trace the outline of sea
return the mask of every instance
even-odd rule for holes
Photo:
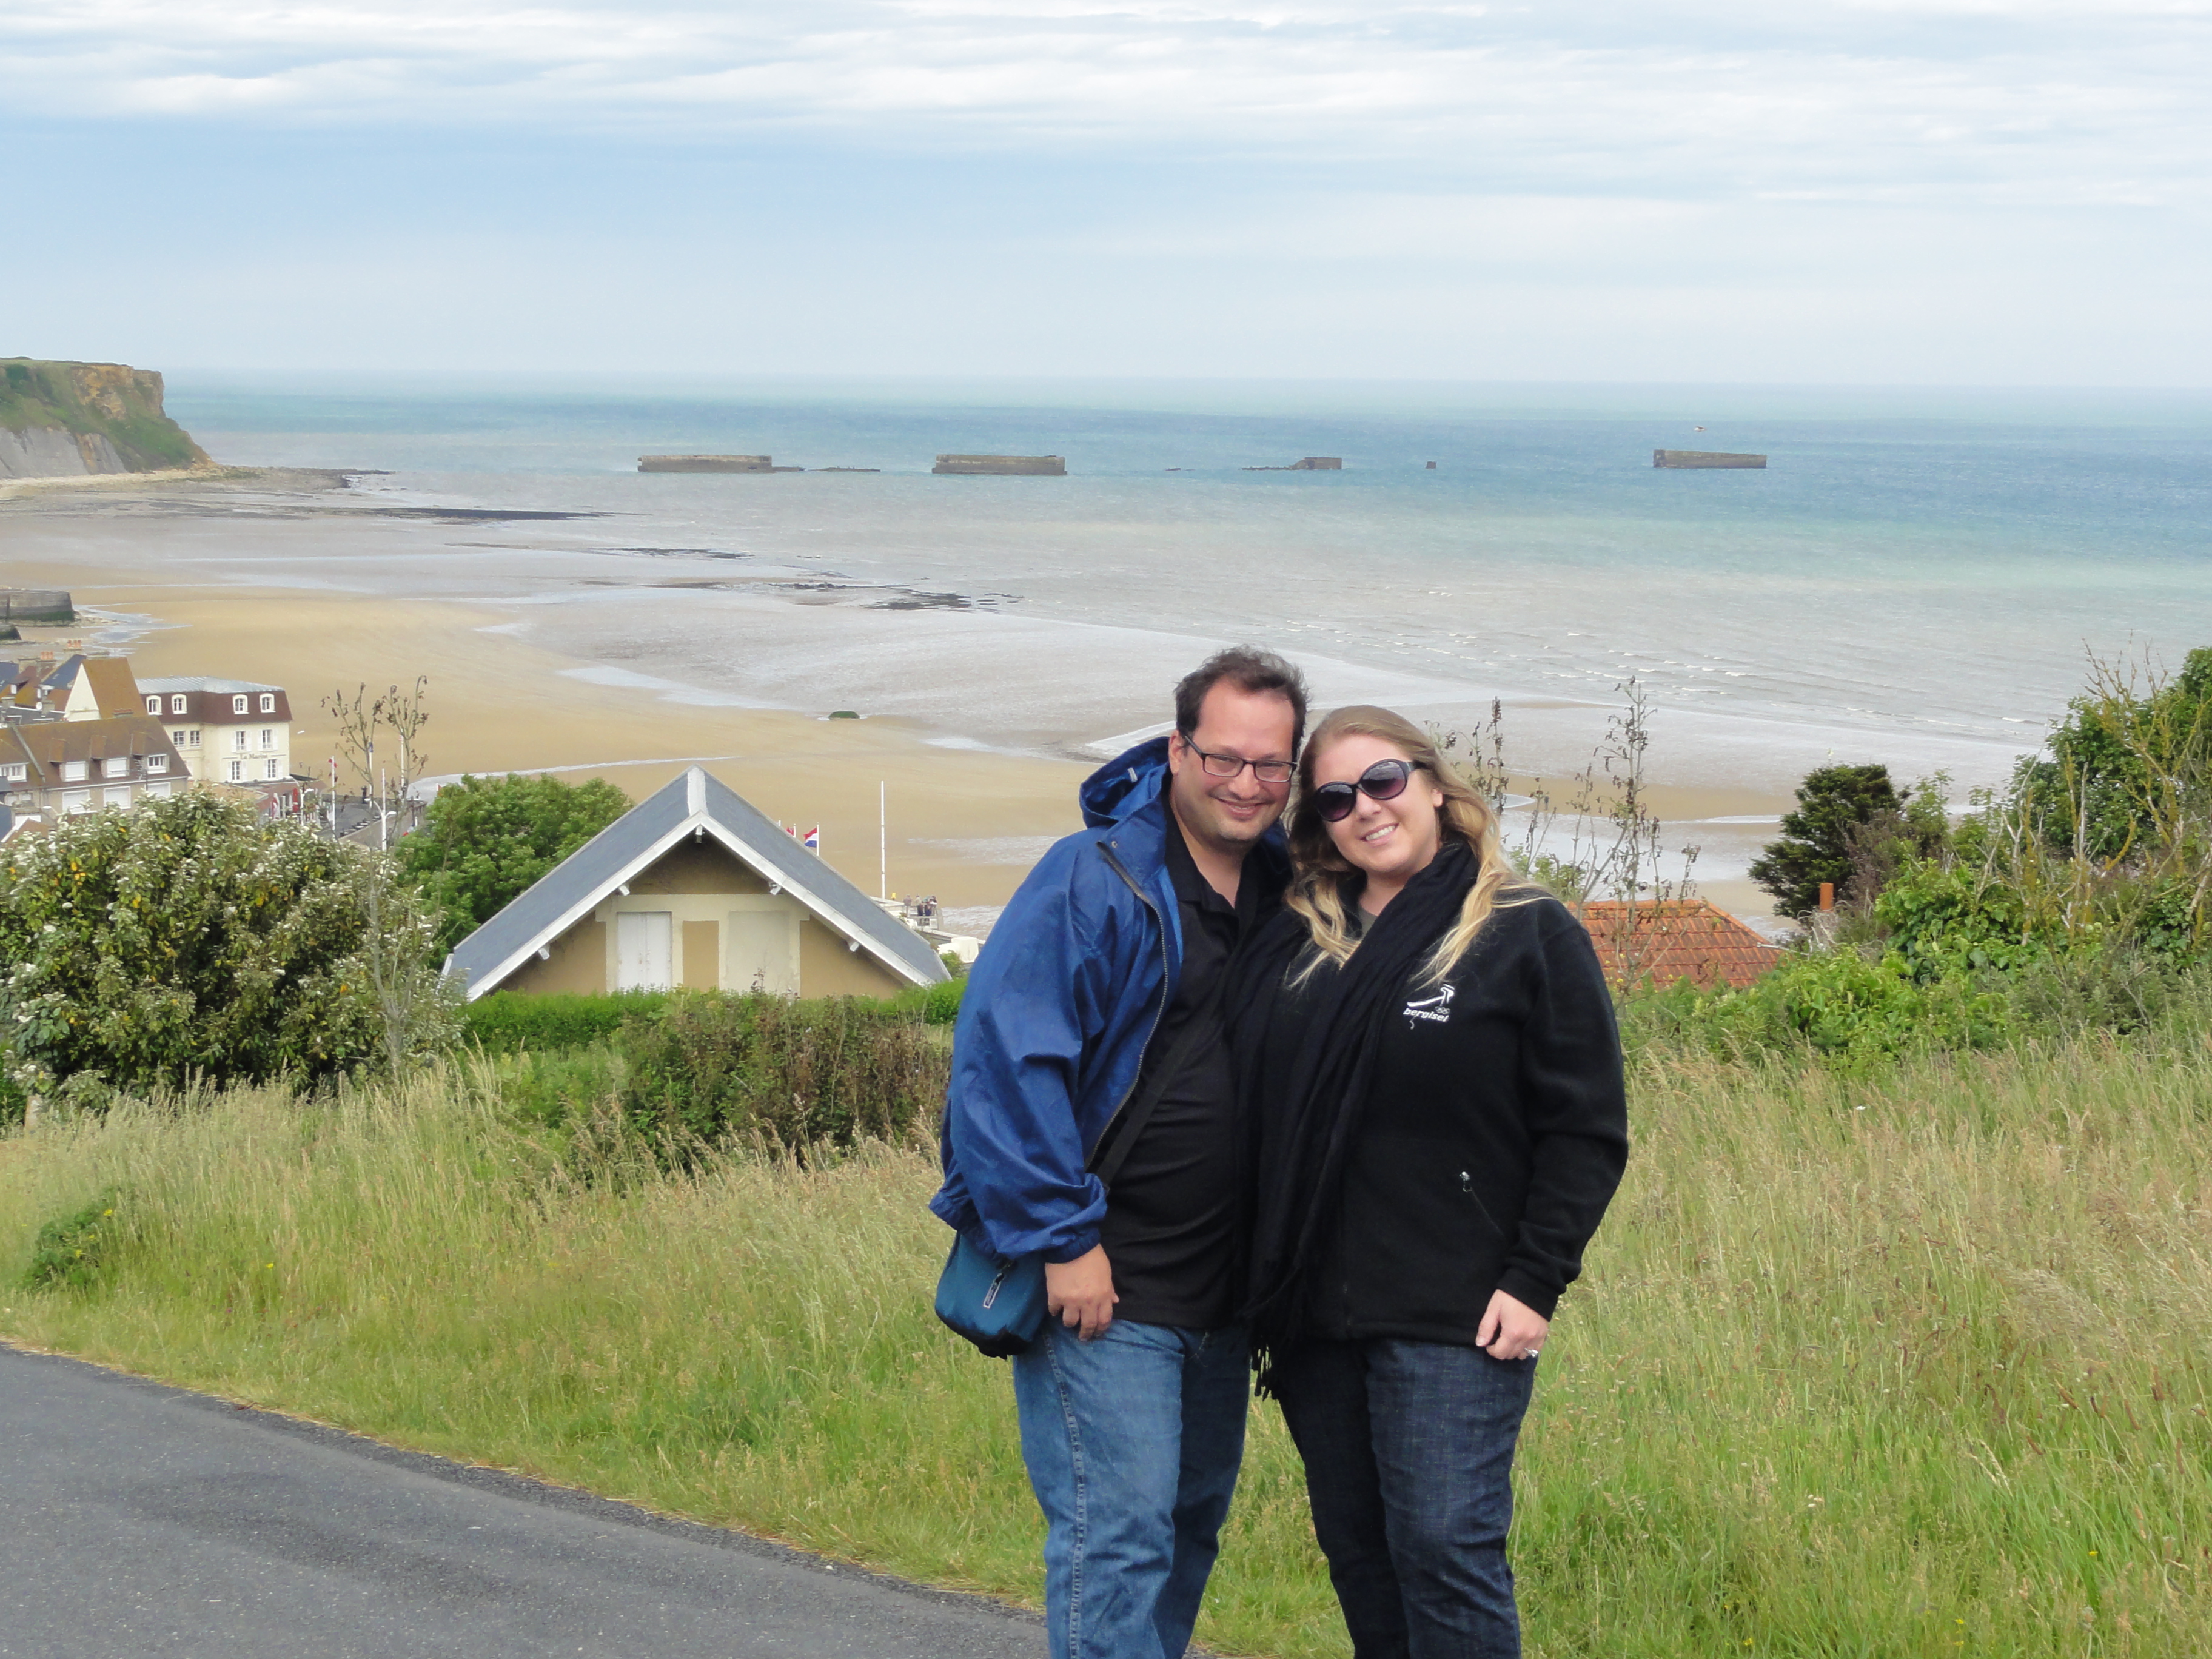
[[[514,604],[522,631],[578,658],[578,674],[689,702],[856,712],[915,722],[938,743],[1096,756],[1162,722],[1172,678],[1215,643],[1249,639],[1306,663],[1322,702],[1382,701],[1449,729],[1469,729],[1501,704],[1508,761],[1520,773],[1561,778],[1585,762],[1632,684],[1648,702],[1651,778],[1683,789],[1774,795],[1828,762],[1882,760],[1902,779],[1943,772],[1956,795],[2000,782],[2084,684],[2091,657],[2158,672],[2212,641],[2212,394],[2119,392],[1154,381],[957,382],[185,373],[170,376],[168,408],[221,462],[346,469],[362,502],[586,515],[508,524],[435,574],[438,590]],[[941,453],[1060,454],[1066,477],[933,476]],[[641,455],[759,453],[805,471],[738,475],[639,473]],[[1656,469],[1655,448],[1763,453],[1764,470]],[[422,591],[421,567],[349,577],[365,590]],[[1310,455],[1340,458],[1340,471],[1274,471]]]

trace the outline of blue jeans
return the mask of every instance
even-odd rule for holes
[[[1516,1659],[1522,1650],[1512,1576],[1504,1547],[1511,1515],[1510,1467],[1520,1426],[1531,1396],[1537,1361],[1497,1361],[1474,1347],[1390,1339],[1304,1342],[1275,1368],[1273,1382],[1304,1464],[1315,1525],[1358,1659]]]
[[[1249,1391],[1248,1346],[1241,1328],[1207,1331],[1117,1321],[1088,1344],[1056,1320],[1012,1364],[1024,1460],[1048,1529],[1045,1547],[1047,1620],[1052,1659],[1182,1659],[1191,1634],[1241,1463]]]

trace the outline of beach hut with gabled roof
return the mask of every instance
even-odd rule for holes
[[[1648,982],[1663,987],[1686,980],[1702,988],[1747,986],[1779,963],[1782,951],[1747,925],[1701,897],[1684,900],[1634,902],[1590,901],[1576,908],[1589,933],[1607,980],[1617,986]]]
[[[853,994],[883,996],[949,976],[933,946],[726,786],[696,765],[618,819],[492,917],[454,949],[445,967],[472,1000],[491,991],[590,993],[678,988],[817,996]]]

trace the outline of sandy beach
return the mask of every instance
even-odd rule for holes
[[[878,786],[889,798],[889,884],[895,893],[933,893],[954,915],[983,926],[1051,838],[1078,826],[1074,788],[1108,745],[1159,724],[1192,641],[1124,630],[1105,646],[1129,659],[1126,695],[1105,705],[1055,684],[1053,665],[1068,630],[928,598],[852,596],[807,568],[732,563],[710,549],[623,545],[591,516],[392,506],[331,472],[230,469],[219,475],[41,482],[0,491],[0,538],[11,583],[70,588],[88,621],[48,634],[127,648],[142,675],[207,674],[279,684],[293,696],[295,769],[320,771],[331,739],[320,699],[335,689],[429,680],[425,769],[433,775],[548,769],[607,779],[638,799],[697,760],[774,817],[822,830],[824,857],[870,891],[878,884]],[[1691,781],[1659,784],[1652,804],[1668,822],[1668,847],[1704,844],[1706,893],[1740,914],[1764,914],[1765,898],[1740,877],[1743,859],[1790,803],[1773,789]],[[805,696],[805,665],[838,650],[850,656],[838,685],[878,690],[855,721],[759,705],[726,690],[726,653],[748,653],[750,667],[779,649],[792,652],[793,702]],[[1561,777],[1603,719],[1589,704],[1529,703],[1509,711],[1509,730],[1544,733]],[[1315,676],[1320,704],[1400,695],[1419,716],[1422,688],[1322,663]],[[918,672],[919,655],[972,652],[973,682],[952,686]]]
[[[331,723],[319,700],[333,690],[429,678],[427,769],[434,774],[559,769],[572,778],[603,777],[640,799],[697,760],[773,817],[823,831],[824,857],[872,892],[878,881],[878,784],[890,804],[890,887],[898,893],[934,893],[948,908],[996,907],[1044,843],[1079,823],[1073,793],[1086,769],[1077,763],[932,745],[897,720],[829,720],[781,711],[683,705],[647,689],[594,684],[564,672],[587,665],[501,632],[513,611],[439,598],[398,599],[331,591],[325,584],[252,586],[209,580],[198,561],[217,538],[233,552],[266,543],[263,558],[312,541],[311,564],[416,549],[413,526],[337,518],[233,521],[225,509],[270,480],[241,481],[91,481],[90,488],[18,489],[0,508],[9,581],[70,588],[86,619],[75,628],[27,630],[24,649],[75,637],[123,644],[141,675],[209,674],[284,685],[295,705],[295,766],[318,770],[331,750]]]

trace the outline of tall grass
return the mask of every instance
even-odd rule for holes
[[[1646,1066],[1638,1075],[1636,1161],[1550,1342],[1523,1449],[1516,1546],[1531,1655],[2177,1655],[2212,1647],[2212,1053],[2193,1038],[1975,1057],[1850,1080],[1814,1071]],[[740,1523],[920,1578],[1035,1598],[1039,1526],[1019,1466],[1006,1372],[941,1332],[927,1309],[944,1234],[921,1207],[934,1176],[925,1150],[872,1145],[819,1167],[726,1157],[672,1175],[613,1127],[566,1139],[558,1162],[507,1112],[490,1071],[452,1070],[314,1106],[252,1090],[40,1127],[0,1141],[0,1324],[13,1337],[708,1520]],[[1227,1651],[1338,1656],[1346,1651],[1279,1419],[1264,1406],[1200,1638]],[[20,1289],[40,1225],[112,1191],[119,1221],[87,1288]]]

